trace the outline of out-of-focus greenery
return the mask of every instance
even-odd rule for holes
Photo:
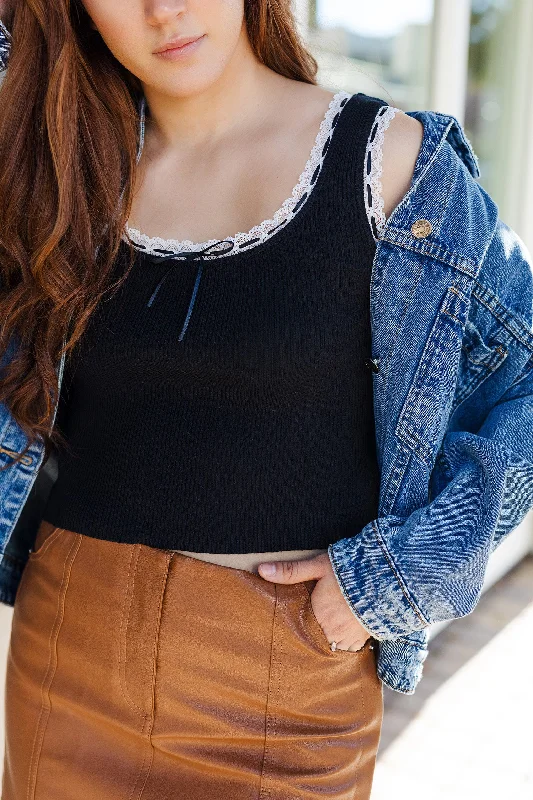
[[[470,78],[480,80],[484,77],[490,55],[490,40],[501,21],[501,15],[512,10],[512,0],[472,0],[470,36],[469,65]]]

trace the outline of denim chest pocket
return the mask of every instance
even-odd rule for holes
[[[505,346],[488,335],[483,336],[478,328],[469,318],[466,323],[462,345],[457,384],[453,405],[454,409],[471,395],[488,376],[495,372],[507,357],[508,351]]]

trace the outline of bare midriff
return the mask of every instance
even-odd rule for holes
[[[257,568],[259,564],[269,562],[278,561],[301,560],[315,557],[320,554],[326,553],[328,549],[316,549],[308,550],[293,550],[272,552],[252,553],[238,553],[234,554],[218,553],[200,553],[182,550],[175,550],[173,551],[187,556],[196,558],[220,565],[249,571],[254,573],[259,574]]]

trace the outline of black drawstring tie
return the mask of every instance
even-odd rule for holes
[[[179,342],[183,340],[192,312],[196,298],[202,273],[204,260],[209,257],[209,251],[221,244],[228,243],[230,246],[223,250],[219,250],[210,256],[218,255],[224,255],[232,251],[236,242],[227,239],[225,240],[220,240],[198,251],[186,251],[169,255],[164,255],[160,256],[153,254],[147,254],[147,258],[156,263],[162,263],[168,261],[172,262],[182,259],[188,261],[199,261],[198,268],[189,306],[179,338]],[[151,307],[160,288],[167,276],[174,267],[171,265],[161,280],[152,294],[146,306]]]

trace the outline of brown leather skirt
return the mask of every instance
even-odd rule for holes
[[[358,651],[333,651],[313,612],[309,595],[316,581],[285,585],[271,583],[251,572],[215,564],[162,549],[106,541],[51,526],[43,521],[20,583],[14,609],[6,679],[6,742],[1,800],[275,800],[326,798],[365,800],[369,799],[383,714],[382,685],[376,673],[376,652],[372,638]]]

